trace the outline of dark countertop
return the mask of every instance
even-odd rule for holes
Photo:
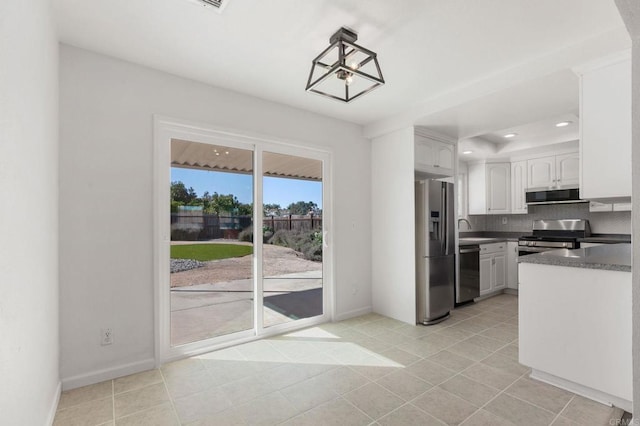
[[[627,272],[631,272],[631,244],[620,243],[618,244],[609,244],[593,247],[576,249],[572,250],[568,249],[559,249],[531,255],[522,256],[518,258],[518,263],[544,264],[549,265],[593,269],[597,269]]]
[[[459,233],[459,246],[485,244],[497,242],[517,242],[521,236],[530,235],[532,234],[529,232],[502,232],[480,231],[464,231]],[[591,235],[590,237],[578,239],[578,241],[588,243],[618,244],[619,243],[631,243],[631,235],[627,234],[596,234]],[[479,239],[477,238],[488,239],[483,241],[471,240],[467,238]]]
[[[459,246],[463,246],[478,245],[495,243],[511,241],[517,242],[517,239],[498,238],[488,237],[460,237],[459,240]]]
[[[497,232],[478,231],[474,232],[460,232],[459,237],[459,246],[486,244],[502,242],[517,242],[522,235],[528,235],[531,233],[513,232]]]
[[[589,237],[579,239],[580,242],[597,243],[611,244],[624,243],[631,243],[631,235],[627,234],[593,234]]]

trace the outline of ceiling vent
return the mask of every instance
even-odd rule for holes
[[[230,0],[193,0],[191,1],[207,8],[211,8],[219,13],[221,13],[227,5],[228,4]]]

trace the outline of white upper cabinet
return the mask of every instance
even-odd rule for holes
[[[580,160],[579,153],[570,153],[572,154],[559,155],[555,157],[556,185],[562,187],[569,185],[579,185],[580,169]]]
[[[579,174],[580,160],[579,153],[572,153],[534,158],[527,161],[528,175],[528,189],[549,188],[557,188],[571,186],[577,186],[579,183]]]
[[[555,185],[555,156],[544,157],[532,159],[527,161],[528,173],[528,178],[529,188],[536,188],[551,187]]]
[[[454,172],[454,145],[418,134],[415,134],[415,171],[436,174],[447,176],[453,176]]]
[[[453,166],[454,156],[453,149],[452,145],[447,144],[439,142],[435,143],[436,158],[436,162],[437,166],[442,168],[449,169],[453,170]]]
[[[489,214],[499,214],[510,213],[510,163],[497,163],[495,164],[487,164],[487,209]]]
[[[467,164],[461,161],[458,165],[458,172],[456,185],[457,205],[457,210],[458,218],[466,218],[468,215],[468,203],[467,176]]]
[[[576,70],[580,77],[580,139],[581,163],[580,194],[582,198],[609,201],[628,201],[631,195],[632,174],[631,169],[631,61],[629,52],[624,52]]]
[[[528,187],[527,182],[528,182],[527,169],[527,161],[511,162],[511,212],[515,214],[526,214],[528,211],[526,201],[525,192]]]
[[[510,213],[510,200],[511,196],[510,191],[510,163],[489,163],[487,164],[471,164],[468,168],[468,192],[469,214],[506,214]]]

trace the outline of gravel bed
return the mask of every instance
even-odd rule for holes
[[[205,266],[206,264],[203,262],[191,259],[175,259],[171,258],[170,261],[170,272],[173,273],[191,270]]]

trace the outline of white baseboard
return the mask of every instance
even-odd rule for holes
[[[50,426],[53,425],[53,424],[57,410],[62,389],[62,383],[63,382],[59,381],[58,382],[49,412],[46,424]]]
[[[580,384],[537,370],[532,370],[530,377],[534,379],[538,380],[569,391],[608,406],[614,406],[629,412],[632,412],[632,402],[621,398]]]
[[[68,390],[109,380],[152,369],[155,369],[155,360],[152,358],[145,360],[91,372],[62,379],[62,390]]]
[[[366,314],[372,312],[372,306],[366,306],[368,307],[361,308],[338,314],[335,315],[333,319],[334,322],[340,321]]]

